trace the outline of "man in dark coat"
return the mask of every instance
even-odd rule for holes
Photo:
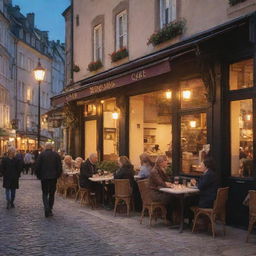
[[[97,173],[96,166],[96,164],[98,160],[97,154],[94,153],[89,156],[89,158],[83,163],[82,164],[80,170],[80,176],[79,180],[80,184],[80,187],[89,189],[93,191],[95,190],[95,188],[96,184],[88,179]]]
[[[45,217],[53,216],[52,211],[52,210],[54,202],[54,195],[55,195],[57,179],[61,176],[62,172],[62,168],[61,159],[58,153],[57,153],[53,151],[53,147],[51,143],[46,143],[45,148],[45,150],[39,155],[37,160],[36,162],[35,171],[37,178],[41,180],[43,201],[45,213]]]

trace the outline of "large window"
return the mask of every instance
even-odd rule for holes
[[[162,28],[167,24],[175,20],[176,18],[176,0],[160,0],[160,28]]]
[[[231,175],[236,176],[245,177],[253,175],[253,116],[252,99],[247,99],[245,100],[239,100],[231,102],[231,119],[230,117],[231,125],[230,127],[231,131]]]
[[[94,61],[101,60],[102,62],[103,50],[103,44],[102,35],[103,33],[102,28],[102,24],[100,24],[94,27]]]
[[[210,147],[207,143],[207,120],[206,109],[207,105],[206,92],[204,84],[201,79],[189,79],[191,80],[180,81],[180,93],[181,115],[181,136],[180,140],[181,146],[181,168],[182,172],[197,175],[195,174],[200,174],[200,165],[203,160],[205,155],[209,153]]]
[[[253,87],[253,59],[247,59],[249,60],[244,60],[230,65],[230,77],[229,86],[230,90],[244,89],[245,88]]]
[[[109,99],[104,101],[103,106],[103,159],[106,160],[117,160],[117,159],[119,155],[119,120],[120,114],[119,110],[116,105],[116,100],[114,99]]]
[[[172,130],[171,107],[171,91],[159,91],[130,97],[130,140],[129,144],[130,154],[130,158],[133,164],[137,167],[140,165],[139,155],[145,152],[151,155],[153,161],[159,154],[166,154],[171,160],[172,148]]]
[[[127,20],[127,12],[128,11],[124,10],[116,16],[116,50],[126,47],[127,48],[127,30],[128,25]]]

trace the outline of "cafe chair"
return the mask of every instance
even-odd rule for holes
[[[62,174],[58,179],[57,181],[56,188],[58,194],[63,194],[64,192],[65,184],[64,177]]]
[[[193,232],[194,232],[200,215],[204,215],[208,217],[211,223],[212,233],[214,239],[215,235],[215,225],[217,220],[218,220],[222,223],[224,236],[225,235],[226,213],[226,203],[228,199],[228,195],[229,187],[224,187],[226,188],[219,188],[217,192],[216,201],[215,199],[213,208],[197,208],[199,207],[193,208],[193,210],[195,215],[194,220],[192,231]]]
[[[82,205],[88,203],[90,205],[92,209],[96,208],[96,200],[95,193],[91,192],[89,189],[80,187],[79,176],[79,174],[76,175],[77,179],[78,189],[76,193],[75,201],[77,201],[80,197],[80,205]]]
[[[64,194],[64,198],[67,198],[68,192],[74,192],[76,194],[78,187],[78,179],[77,181],[76,175],[70,175],[72,176],[67,176],[65,177]]]
[[[256,190],[250,190],[249,193],[249,221],[248,232],[246,240],[247,243],[249,240],[249,236],[252,231],[254,226],[256,223]]]
[[[145,180],[141,180],[137,181],[143,204],[143,207],[141,215],[140,224],[142,224],[143,218],[146,210],[148,210],[149,216],[149,223],[151,227],[152,225],[152,217],[154,217],[156,221],[157,219],[157,211],[155,210],[160,209],[161,211],[161,216],[165,221],[165,223],[167,223],[166,214],[167,216],[167,211],[165,205],[160,202],[152,201],[150,197],[150,194],[149,183],[148,179],[143,179]]]
[[[115,188],[115,196],[114,194],[115,199],[114,216],[116,216],[116,213],[117,207],[121,202],[125,202],[127,209],[127,216],[131,215],[130,214],[130,206],[132,202],[132,188],[131,188],[129,179],[116,179],[114,180]]]

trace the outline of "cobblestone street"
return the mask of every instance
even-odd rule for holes
[[[205,233],[193,234],[188,229],[180,235],[176,229],[172,230],[160,222],[150,229],[147,224],[148,220],[145,218],[144,224],[140,226],[138,214],[133,215],[129,218],[118,214],[117,217],[113,217],[112,211],[103,210],[99,208],[95,210],[80,205],[72,199],[63,199],[62,197],[56,196],[54,212],[54,217],[46,219],[43,214],[43,210],[41,198],[40,182],[31,176],[27,175],[22,177],[20,181],[20,188],[17,192],[16,203],[16,209],[5,210],[5,206],[4,191],[1,184],[1,192],[0,231],[1,235],[0,248],[0,255],[8,256],[15,255],[132,255],[160,255],[183,256],[187,255],[200,256],[212,256],[216,255],[227,256],[256,256],[256,239],[255,234],[251,236],[250,243],[245,243],[246,231],[227,227],[227,233],[226,238],[222,236],[220,227],[215,239],[212,238],[210,234]]]

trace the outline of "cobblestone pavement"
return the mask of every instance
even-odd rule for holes
[[[137,255],[192,256],[212,256],[216,255],[225,256],[256,256],[256,236],[252,235],[249,243],[245,243],[246,231],[227,227],[227,233],[226,238],[222,236],[219,226],[217,236],[214,240],[210,234],[204,233],[192,234],[189,229],[185,230],[183,234],[179,234],[177,230],[170,229],[159,220],[158,223],[151,228],[148,227],[148,220],[146,217],[143,225],[139,225],[139,215],[134,213],[132,217],[126,217],[120,214],[113,218],[113,212],[101,209],[92,210],[86,206],[81,206],[72,199],[67,199],[57,196],[54,211],[54,217],[45,219],[42,208],[40,184],[34,177],[28,175],[21,178],[20,183],[20,188],[17,192],[16,205],[16,209],[5,210],[4,190],[0,188],[0,256],[19,255],[76,255],[84,255],[88,256],[93,255],[111,255],[133,256]]]

